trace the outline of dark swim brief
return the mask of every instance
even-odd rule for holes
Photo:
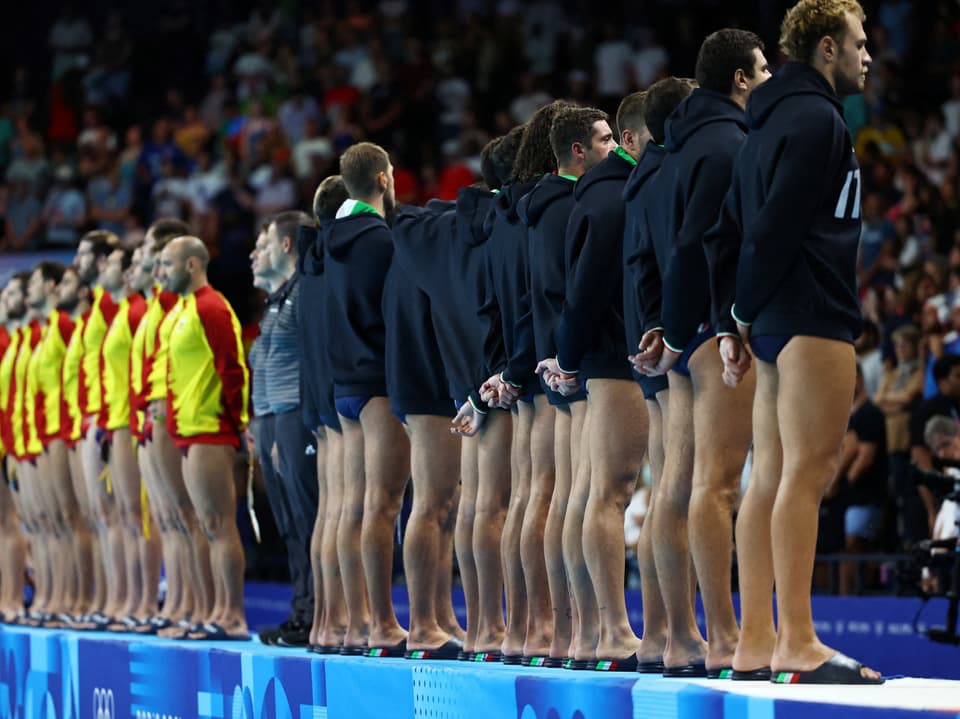
[[[708,324],[701,324],[695,337],[687,345],[682,352],[680,357],[671,370],[686,377],[690,377],[689,361],[698,348],[706,342],[714,338],[715,334]]]
[[[750,345],[754,355],[760,360],[771,364],[775,364],[779,354],[787,344],[793,337],[792,335],[762,335],[750,338]]]
[[[371,397],[363,395],[350,395],[350,396],[335,397],[335,406],[338,414],[343,418],[354,421],[359,421],[361,413],[366,404],[370,401]]]

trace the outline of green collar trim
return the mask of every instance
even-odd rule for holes
[[[337,217],[340,218],[366,213],[380,215],[380,213],[372,206],[362,201],[353,199],[348,199],[342,204],[337,213]]]
[[[614,151],[618,155],[623,159],[633,166],[637,166],[637,161],[627,152],[620,146],[617,146]]]
[[[578,180],[578,177],[573,175],[565,174],[558,174],[558,178],[559,177],[575,182]]]

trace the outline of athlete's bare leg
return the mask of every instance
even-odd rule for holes
[[[567,509],[572,481],[571,452],[571,414],[569,406],[558,406],[554,412],[554,436],[553,440],[555,477],[554,487],[544,529],[544,553],[546,576],[548,582],[552,609],[554,630],[550,650],[550,657],[565,658],[570,645],[572,633],[572,608],[563,553],[563,522]]]
[[[782,450],[777,411],[778,380],[776,365],[757,360],[756,365],[756,389],[753,408],[753,450],[751,474],[747,490],[741,502],[736,523],[736,545],[738,561],[741,622],[740,638],[733,660],[733,668],[744,672],[769,667],[776,641],[773,607],[774,574],[772,550],[770,544],[772,514],[782,471]]]
[[[323,531],[326,518],[326,510],[328,495],[326,476],[327,450],[326,431],[321,426],[314,431],[316,446],[317,486],[317,510],[309,547],[314,596],[314,607],[309,640],[309,644],[319,644],[318,637],[322,634],[326,620],[326,610],[327,602],[324,591],[323,552]]]
[[[78,593],[80,604],[78,615],[89,614],[102,609],[105,592],[105,585],[103,562],[96,530],[95,516],[89,498],[88,488],[84,480],[81,458],[81,445],[78,444],[68,451],[68,459],[71,483],[78,505],[82,535],[78,535],[78,544],[82,544],[84,536],[88,547],[89,565],[86,570],[79,568],[79,577],[80,583]],[[82,546],[78,548],[78,555],[83,553]]]
[[[531,479],[529,498],[523,520],[520,545],[527,599],[527,616],[526,639],[522,652],[526,656],[548,656],[552,645],[554,630],[553,610],[550,598],[549,585],[544,548],[546,524],[556,477],[554,440],[556,419],[556,412],[544,394],[537,394],[534,399],[533,408],[534,414],[530,437]]]
[[[693,419],[692,414],[693,400],[692,385],[689,378],[672,371],[668,373],[669,387],[669,403],[665,462],[652,523],[655,564],[667,615],[668,636],[663,655],[664,664],[668,667],[677,667],[702,661],[706,654],[707,646],[696,624],[694,608],[694,582],[688,542],[687,515],[692,485],[694,450]]]
[[[479,618],[479,589],[477,575],[477,566],[473,549],[473,538],[475,527],[475,516],[478,485],[478,461],[479,437],[461,437],[461,455],[460,468],[461,488],[455,528],[455,541],[459,571],[464,595],[467,620],[464,647],[464,652],[473,652],[475,647]]]
[[[32,460],[21,461],[19,466],[20,486],[23,513],[30,543],[36,592],[32,611],[39,613],[51,613],[57,608],[53,605],[58,599],[55,592],[60,588],[55,585],[54,571],[51,565],[56,551],[52,529],[43,504],[42,489],[40,485],[41,472],[37,462],[45,464],[44,458],[36,458]]]
[[[495,410],[490,412],[479,434],[478,461],[478,485],[474,522],[473,551],[477,569],[478,617],[474,648],[475,652],[501,652],[505,632],[502,599],[504,582],[501,558],[501,541],[510,498],[512,420],[509,412]]]
[[[56,522],[57,508],[52,486],[48,479],[52,470],[50,456],[44,452],[27,462],[30,466],[29,473],[34,479],[28,483],[29,493],[30,513],[34,516],[38,535],[37,540],[40,550],[35,572],[42,577],[47,588],[43,591],[45,611],[55,615],[66,611],[67,575],[66,555],[70,550],[64,532]]]
[[[155,614],[160,617],[169,619],[172,614],[180,614],[183,601],[183,579],[177,550],[176,533],[170,510],[160,483],[154,448],[149,441],[137,447],[137,460],[141,478],[144,484],[150,509],[151,521],[150,530],[151,536],[156,534],[161,546],[162,563],[165,571],[166,593],[163,607]]]
[[[143,535],[140,496],[140,477],[129,428],[123,428],[113,431],[109,459],[109,470],[114,494],[117,501],[117,510],[123,534],[124,564],[126,576],[126,587],[125,602],[120,609],[120,615],[124,617],[131,616],[141,619],[136,613],[142,606],[145,592],[150,591],[142,582],[141,558],[142,554],[140,546]]]
[[[638,662],[661,662],[667,639],[667,616],[655,562],[653,544],[653,525],[665,459],[666,428],[668,420],[669,390],[665,389],[657,393],[655,399],[646,401],[649,420],[648,454],[651,473],[651,486],[646,515],[641,530],[637,551],[641,585],[643,620],[643,635],[637,652]]]
[[[326,484],[326,495],[322,547],[322,569],[324,589],[324,625],[315,643],[327,646],[336,646],[343,643],[348,621],[348,609],[345,600],[344,583],[337,551],[337,535],[343,505],[344,485],[344,438],[340,431],[324,428],[326,449],[325,454],[325,465],[322,471],[318,464],[318,476],[323,476]]]
[[[247,628],[243,605],[244,554],[235,520],[236,496],[234,477],[234,466],[236,462],[236,449],[226,445],[195,444],[190,446],[182,465],[185,484],[200,524],[210,544],[211,567],[214,577],[215,593],[218,585],[223,593],[222,597],[215,597],[214,615],[220,625],[231,635],[246,635]],[[217,605],[224,608],[217,613]]]
[[[49,442],[46,448],[49,462],[49,485],[52,490],[56,514],[54,522],[62,536],[61,546],[65,560],[64,570],[67,583],[67,594],[64,608],[68,614],[80,614],[86,610],[89,604],[89,592],[85,587],[92,572],[90,534],[80,515],[79,503],[75,493],[71,477],[70,454],[64,441],[57,439]]]
[[[360,422],[364,437],[365,488],[361,537],[361,549],[370,607],[371,624],[369,647],[391,647],[406,638],[406,633],[397,620],[392,601],[393,539],[396,521],[401,509],[404,491],[410,474],[410,448],[403,426],[390,409],[388,397],[372,397],[360,413]]]
[[[463,642],[466,633],[457,616],[453,604],[453,570],[454,534],[460,500],[461,488],[459,479],[460,453],[459,438],[455,446],[458,474],[455,483],[452,501],[453,511],[448,514],[445,522],[440,527],[438,565],[448,569],[437,574],[435,584],[437,621],[445,632]]]
[[[24,560],[26,553],[26,541],[21,531],[11,487],[4,480],[0,485],[0,543],[4,548],[0,555],[0,611],[7,619],[23,610],[24,571],[25,567]],[[13,460],[4,458],[8,465],[8,473]]]
[[[348,624],[343,640],[344,646],[353,647],[367,646],[370,629],[370,615],[364,569],[361,554],[361,531],[363,519],[365,482],[364,459],[364,437],[360,423],[341,416],[340,421],[342,428],[344,447],[343,500],[337,539],[337,550],[348,615]]]
[[[510,498],[501,538],[501,561],[503,566],[507,616],[506,631],[501,651],[506,656],[519,656],[523,654],[528,625],[528,605],[522,559],[522,526],[530,496],[531,474],[531,435],[535,413],[532,403],[520,401],[516,403],[516,413],[512,413],[511,470]]]
[[[839,448],[847,427],[855,382],[855,354],[851,343],[798,335],[789,341],[778,357],[778,414],[783,452],[783,469],[772,516],[772,547],[777,596],[778,629],[777,642],[771,661],[771,671],[801,671],[816,668],[836,652],[821,643],[814,629],[810,597],[820,502],[827,487],[834,478],[839,460]],[[877,673],[865,668],[861,673],[870,678],[879,677]]]
[[[705,662],[708,669],[730,668],[739,637],[739,629],[734,611],[730,584],[733,552],[733,516],[739,497],[742,471],[751,440],[751,414],[756,374],[749,370],[735,389],[728,386],[722,380],[723,364],[715,342],[706,342],[695,351],[689,362],[693,381],[695,452],[693,481],[689,512],[689,541],[706,615],[708,648]]]
[[[584,554],[597,597],[600,616],[600,640],[596,650],[598,658],[624,658],[635,654],[640,642],[630,625],[625,603],[624,584],[625,548],[623,538],[624,513],[633,495],[647,444],[648,420],[640,388],[634,380],[590,379],[587,384],[588,402],[594,404],[589,435],[591,470],[590,491],[586,508],[583,534]]]
[[[81,441],[81,458],[84,476],[89,498],[96,518],[97,530],[104,563],[104,576],[105,594],[102,612],[109,617],[119,617],[126,595],[126,573],[124,568],[123,533],[117,516],[115,497],[112,492],[112,478],[108,481],[100,481],[104,467],[101,457],[101,446],[97,439],[97,428],[95,422],[91,421],[85,437]],[[108,482],[111,486],[108,492]]]
[[[591,427],[591,414],[587,401],[570,404],[572,417],[571,431],[572,483],[563,529],[563,551],[573,608],[572,637],[567,656],[578,660],[596,660],[596,649],[600,636],[599,613],[597,599],[584,556],[583,543],[583,525],[590,488],[590,466],[589,435]]]
[[[407,426],[410,438],[413,487],[413,506],[406,530],[403,550],[410,609],[410,629],[407,645],[408,649],[426,649],[440,647],[452,637],[439,623],[437,601],[437,577],[451,575],[452,568],[441,548],[445,528],[456,513],[455,501],[459,476],[460,447],[458,438],[448,432],[449,421],[447,417],[432,415],[407,415]]]
[[[182,470],[183,459],[181,451],[175,446],[169,433],[163,415],[165,408],[163,401],[156,401],[151,405],[152,423],[152,439],[149,444],[151,454],[156,464],[160,488],[165,497],[164,503],[169,511],[169,519],[174,529],[174,556],[180,567],[182,603],[178,612],[169,614],[171,621],[207,622],[213,620],[214,586],[210,561],[211,554],[209,544],[201,528],[184,481]],[[182,635],[183,629],[175,626],[158,632],[159,636],[174,637]]]

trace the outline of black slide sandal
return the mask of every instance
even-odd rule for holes
[[[733,670],[731,678],[734,681],[770,681],[771,677],[771,671],[769,667],[763,667],[757,669],[745,671]]]
[[[666,678],[707,678],[707,672],[704,661],[693,663],[685,665],[670,667],[665,666],[663,670],[662,676]]]
[[[836,684],[859,685],[879,685],[884,683],[884,678],[873,679],[864,677],[860,671],[865,667],[859,662],[838,652],[818,667],[812,670],[792,672],[778,672],[771,675],[771,682],[778,684]]]

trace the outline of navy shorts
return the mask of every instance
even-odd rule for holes
[[[750,344],[754,355],[760,360],[771,364],[775,364],[779,354],[790,340],[792,339],[793,335],[762,335],[750,338]]]
[[[715,337],[715,335],[709,325],[702,324],[698,330],[698,334],[692,339],[684,349],[680,357],[671,370],[689,378],[690,370],[688,364],[692,356],[701,345]]]
[[[322,426],[338,432],[341,432],[341,427],[338,414],[329,415],[324,412],[319,412],[318,415]]]
[[[359,421],[361,412],[365,406],[370,400],[372,396],[360,395],[350,395],[335,398],[335,405],[338,415],[346,419],[354,421]]]
[[[655,400],[657,394],[662,391],[667,390],[669,385],[667,375],[649,376],[637,375],[635,374],[637,381],[641,388],[645,400]]]

